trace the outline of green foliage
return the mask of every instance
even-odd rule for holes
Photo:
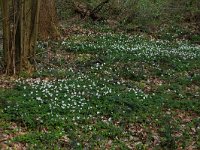
[[[190,39],[188,36],[185,36],[185,33],[181,31],[187,31],[186,34],[189,35],[193,35],[199,33],[200,9],[199,11],[200,6],[200,2],[197,0],[184,0],[180,1],[168,0],[139,0],[141,1],[133,0],[120,1],[118,0],[110,0],[110,2],[103,7],[96,15],[101,17],[106,25],[108,24],[111,28],[116,30],[120,29],[125,30],[128,32],[141,32],[149,34],[152,34],[160,36],[157,32],[161,29],[162,30],[169,30],[162,32],[161,38],[162,36],[165,39],[173,39],[178,38],[182,39],[187,38],[185,39]],[[89,11],[95,8],[102,0],[91,1],[87,0],[81,0],[83,1],[77,0],[70,1],[65,0],[65,1],[57,1],[59,13],[61,11],[60,17],[65,20],[71,18],[78,18],[74,16],[76,16],[74,3],[78,4],[83,8]],[[198,36],[193,36],[191,40],[198,42]],[[91,24],[95,24],[97,23],[90,20],[85,20]],[[67,16],[63,18],[63,15],[67,15]],[[80,17],[78,19],[74,19],[80,21]],[[175,29],[174,26],[179,27]],[[82,20],[81,24],[84,22]],[[172,30],[168,28],[173,28]],[[166,35],[163,34],[166,33]]]
[[[200,105],[199,101],[200,97],[199,93],[200,63],[200,50],[198,45],[193,45],[187,42],[163,40],[148,39],[142,36],[133,36],[122,34],[105,33],[103,34],[75,35],[61,42],[51,42],[49,46],[63,51],[61,58],[65,53],[73,55],[73,61],[68,62],[63,61],[59,68],[47,67],[42,64],[38,64],[39,68],[38,72],[30,79],[26,78],[17,80],[14,90],[5,90],[0,92],[1,98],[2,120],[15,122],[28,130],[28,133],[14,138],[14,142],[27,143],[32,149],[47,149],[56,145],[59,150],[66,146],[73,149],[81,149],[86,148],[91,149],[100,148],[104,149],[108,148],[115,149],[119,148],[128,149],[147,149],[152,147],[159,149],[175,149],[179,147],[187,148],[193,140],[195,142],[194,146],[198,148],[199,130],[199,117],[200,113],[199,109]],[[39,42],[38,51],[43,48],[43,44]],[[57,60],[53,59],[51,63],[57,64]],[[45,55],[40,57],[45,59]]]

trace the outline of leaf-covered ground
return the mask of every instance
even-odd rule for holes
[[[133,36],[122,34],[103,33],[105,34],[82,34],[70,36],[69,38],[57,42],[49,41],[44,43],[40,42],[38,44],[37,67],[38,71],[33,74],[31,78],[27,78],[27,75],[22,73],[20,78],[13,82],[9,89],[1,88],[0,93],[0,109],[1,113],[0,132],[0,144],[2,148],[7,148],[11,147],[28,149],[152,149],[200,149],[200,46],[191,44],[186,41],[167,41],[151,39],[140,36]]]

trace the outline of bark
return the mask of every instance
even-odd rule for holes
[[[4,40],[3,43],[4,55],[4,59],[5,73],[11,75],[25,71],[25,72],[29,73],[33,72],[34,68],[34,61],[35,49],[37,38],[38,23],[39,13],[39,8],[41,0],[33,0],[35,1],[29,0],[1,0],[2,11],[3,21],[3,36]]]
[[[41,40],[54,39],[60,37],[59,28],[58,30],[59,25],[57,16],[56,9],[55,0],[42,0],[41,2],[41,6],[39,20],[39,37]]]

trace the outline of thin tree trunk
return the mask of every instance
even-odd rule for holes
[[[5,70],[6,74],[12,74],[19,73],[23,71],[30,73],[34,70],[33,60],[34,60],[35,51],[35,47],[37,39],[38,22],[39,14],[39,8],[41,0],[5,0],[1,0],[2,11],[3,19],[3,34],[4,42],[3,40],[4,50],[4,54]],[[11,12],[10,8],[13,8]]]
[[[2,0],[1,3],[3,19],[3,41],[4,57],[4,62],[6,62],[5,64],[6,72],[7,74],[7,72],[11,66],[11,60],[12,60],[11,56],[10,41],[10,32],[9,25],[10,27],[9,18],[9,1],[4,1]]]

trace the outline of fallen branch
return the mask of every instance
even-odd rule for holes
[[[98,14],[102,9],[105,5],[106,4],[110,2],[110,0],[105,0],[103,1],[94,8],[93,9],[89,8],[88,7],[88,6],[82,4],[76,3],[74,3],[75,12],[81,15],[81,19],[82,18],[84,19],[88,17],[92,19],[93,21],[102,20],[102,16],[101,18]]]
[[[96,7],[91,11],[91,15],[94,14],[98,13],[101,9],[102,11],[102,9],[104,6],[106,4],[110,2],[110,0],[106,0],[102,1],[99,5],[96,6],[98,7]]]

